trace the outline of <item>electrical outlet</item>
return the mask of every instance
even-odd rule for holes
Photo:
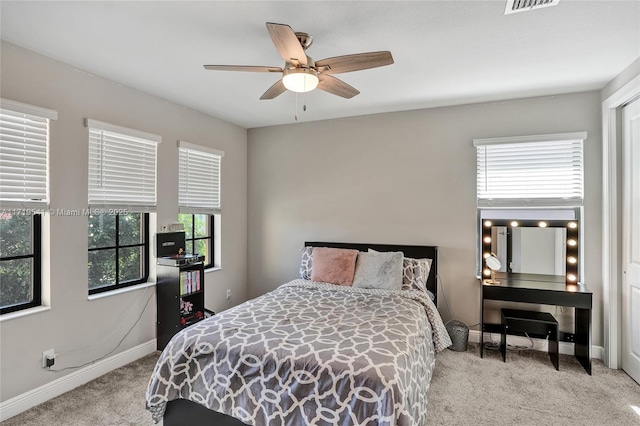
[[[226,292],[226,299],[228,300],[232,298],[232,294],[231,289],[227,289]]]
[[[43,352],[42,355],[42,367],[44,368],[51,367],[55,361],[56,354],[55,353],[54,349],[50,349],[48,350]]]

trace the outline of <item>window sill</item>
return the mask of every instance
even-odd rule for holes
[[[94,294],[88,296],[88,300],[93,301],[91,300],[96,300],[129,292],[154,286],[157,284],[154,282],[147,282],[145,283],[139,284],[110,291]]]
[[[207,273],[221,270],[222,268],[218,266],[213,266],[215,267],[210,267],[205,269],[205,273]]]
[[[0,323],[27,316],[51,310],[51,306],[39,306],[9,313],[0,316]]]

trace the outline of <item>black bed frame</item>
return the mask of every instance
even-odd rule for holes
[[[168,402],[163,419],[163,426],[182,426],[186,424],[195,425],[228,426],[248,426],[234,418],[218,412],[210,410],[200,404],[184,399],[178,399]],[[316,247],[324,247],[354,249],[361,251],[366,251],[370,248],[377,251],[402,251],[406,257],[417,258],[429,258],[433,260],[427,282],[427,289],[434,294],[434,302],[437,306],[437,246],[394,245],[384,244],[343,243],[335,242],[305,242],[305,246]]]

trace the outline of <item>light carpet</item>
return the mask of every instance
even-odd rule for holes
[[[561,356],[560,371],[556,371],[545,353],[536,351],[509,351],[506,364],[502,362],[499,352],[485,350],[485,359],[480,359],[477,345],[470,345],[467,352],[444,351],[438,355],[429,393],[429,425],[640,425],[640,386],[622,371],[607,369],[599,360],[594,360],[593,376],[589,376],[573,357]],[[150,414],[144,407],[144,393],[159,353],[155,353],[107,374],[87,384],[5,421],[1,426],[100,425],[118,426],[125,425],[145,426],[153,424]]]

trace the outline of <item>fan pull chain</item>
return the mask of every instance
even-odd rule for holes
[[[295,95],[295,111],[294,115],[295,121],[298,121],[298,117],[297,113],[298,109],[298,92],[296,92]],[[302,101],[303,105],[302,110],[304,112],[306,112],[307,108],[305,97],[305,92],[303,92],[302,97]]]

